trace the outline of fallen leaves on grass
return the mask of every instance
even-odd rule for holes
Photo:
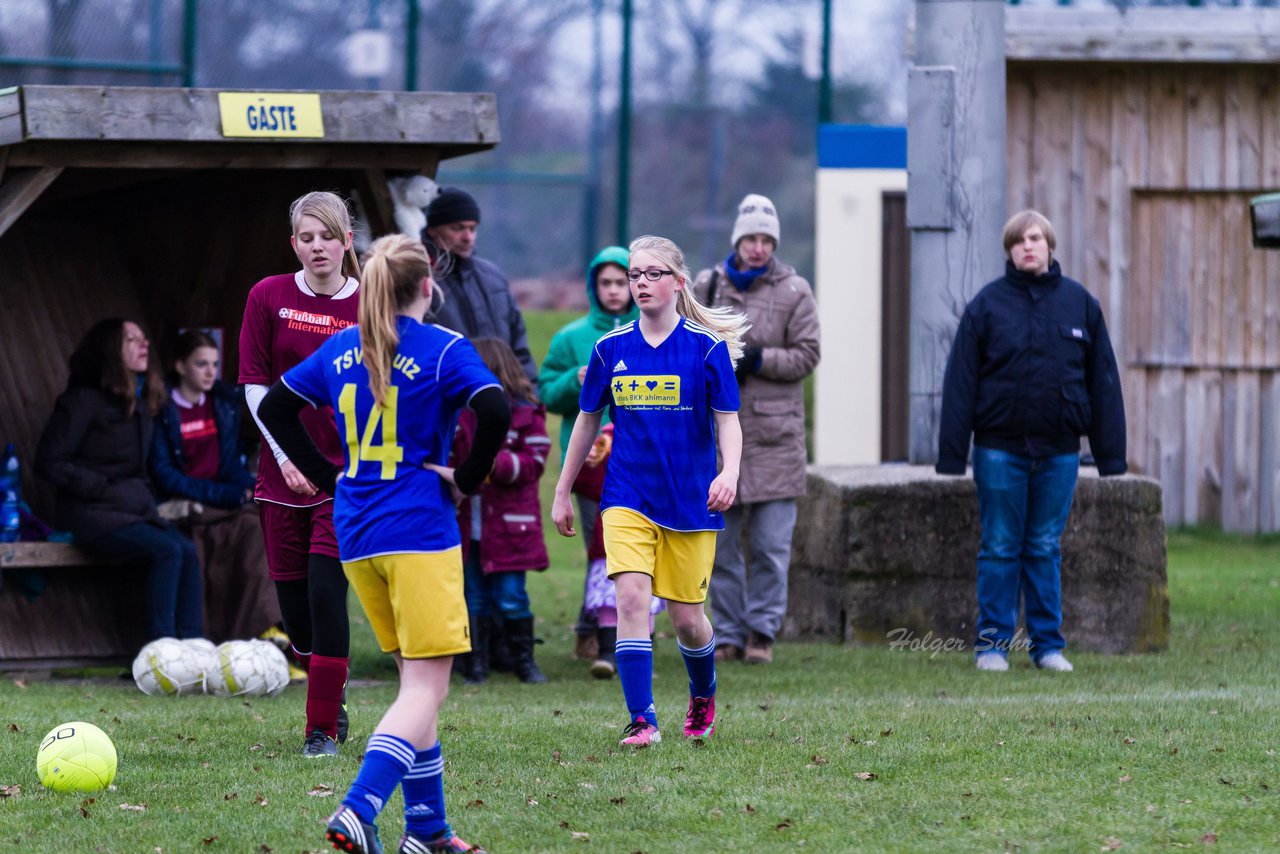
[[[746,804],[744,810],[747,814],[752,815],[756,814],[757,811],[755,807],[750,804]]]
[[[1132,776],[1127,774],[1123,775],[1119,778],[1119,782],[1123,783],[1127,783],[1132,780]]]
[[[315,797],[328,797],[334,794],[333,788],[331,786],[324,784],[318,784],[307,792],[308,796]]]
[[[201,843],[202,845],[209,846],[218,840],[219,837],[215,834],[208,837],[202,838]]]
[[[609,798],[610,803],[616,805],[621,805],[625,804],[626,800],[625,796],[620,796],[618,797],[613,797]]]
[[[481,799],[475,799],[466,803],[466,808],[471,809],[483,807],[485,802]]]
[[[0,785],[0,798],[4,798],[15,797],[21,794],[21,786],[16,784],[12,785]]]
[[[775,830],[780,832],[788,829],[792,827],[792,822],[789,818],[787,819],[783,819],[782,821],[775,825]]]
[[[254,803],[261,807],[266,807],[269,803],[268,799],[263,796],[261,792],[255,793]]]
[[[539,803],[537,799],[531,796],[526,799],[527,805],[531,807],[535,807],[539,805]]]
[[[879,778],[878,777],[877,773],[864,771],[855,773],[854,775],[856,779],[864,781],[873,781]]]
[[[229,801],[234,800],[238,798],[238,792],[231,792],[223,795],[225,801]]]
[[[1136,743],[1136,739],[1129,737],[1125,737],[1122,742],[1126,745],[1132,745]]]
[[[261,743],[256,743],[249,748],[249,752],[256,752],[265,749],[265,745]]]
[[[1103,851],[1112,851],[1117,850],[1123,846],[1123,843],[1118,839],[1114,837],[1107,837],[1104,841],[1104,843],[1100,850]]]
[[[1217,844],[1218,840],[1218,836],[1214,833],[1210,832],[1203,835],[1199,840],[1202,844],[1211,845]]]
[[[146,812],[148,808],[146,803],[135,804],[121,803],[118,808],[125,811]]]
[[[18,724],[12,722],[7,725],[6,729],[11,732],[22,732]]]
[[[589,841],[589,833],[581,831],[571,831],[571,838],[585,843]]]
[[[812,763],[817,766],[828,764],[828,760],[817,754],[814,754],[811,758]]]
[[[25,679],[17,678],[12,680],[14,685],[21,690],[25,690],[28,688],[28,684]]]

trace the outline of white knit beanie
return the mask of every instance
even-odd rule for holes
[[[775,245],[780,242],[780,224],[773,202],[763,195],[748,194],[739,205],[737,218],[734,224],[731,241],[731,245],[735,250],[741,238],[754,234],[763,234],[773,238]]]

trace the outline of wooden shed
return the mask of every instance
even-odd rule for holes
[[[1103,305],[1123,372],[1130,469],[1161,481],[1167,523],[1212,524],[1234,531],[1280,530],[1280,254],[1250,247],[1248,197],[1280,187],[1280,9],[1131,9],[1127,12],[1010,7],[1006,18],[1009,211],[1034,206],[1055,222],[1063,272],[1083,282]]]
[[[39,435],[66,380],[68,355],[85,331],[100,318],[123,315],[141,320],[162,358],[181,327],[214,327],[223,330],[223,376],[233,383],[238,375],[237,342],[247,292],[261,277],[298,268],[289,243],[288,204],[304,192],[328,188],[354,200],[372,237],[397,230],[387,177],[394,174],[435,174],[440,160],[494,147],[499,139],[495,97],[489,94],[355,92],[232,93],[191,89],[25,86],[0,90],[0,442],[13,442],[23,463],[21,490],[38,515],[52,519],[53,490],[36,478],[31,465]],[[138,649],[140,604],[121,568],[89,565],[68,546],[22,544],[23,549],[0,544],[0,567],[49,566],[41,578],[8,575],[0,579],[0,662],[10,667],[118,660]]]
[[[499,141],[496,102],[490,94],[377,92],[255,93],[248,100],[261,104],[300,94],[319,103],[322,137],[225,136],[219,91],[192,89],[24,86],[0,91],[0,439],[14,443],[24,464],[22,491],[38,514],[51,517],[51,490],[34,477],[30,464],[38,436],[66,379],[67,357],[89,325],[107,315],[139,317],[162,355],[180,327],[207,326],[224,330],[224,376],[234,382],[238,370],[236,346],[246,294],[259,278],[298,267],[289,245],[288,204],[303,192],[326,188],[356,199],[373,236],[395,231],[387,174],[416,171],[433,177],[440,160],[493,147]]]

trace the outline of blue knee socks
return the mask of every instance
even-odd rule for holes
[[[416,754],[413,745],[403,739],[390,735],[375,733],[369,737],[363,762],[356,778],[342,803],[357,813],[364,822],[373,823],[388,799],[407,772],[414,766]]]
[[[441,745],[438,741],[432,747],[417,753],[414,765],[403,778],[402,787],[405,804],[406,829],[424,838],[431,839],[441,834],[447,827],[445,812],[442,775],[444,766]]]
[[[716,688],[716,677],[714,657],[715,647],[714,634],[710,641],[703,647],[696,649],[689,649],[678,641],[678,646],[684,661],[689,677],[690,696],[706,698],[714,696]]]
[[[652,691],[652,669],[653,665],[652,642],[647,638],[621,638],[616,641],[615,654],[617,668],[629,714],[631,719],[642,716],[653,726],[658,726]]]

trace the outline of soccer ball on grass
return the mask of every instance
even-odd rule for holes
[[[219,696],[277,696],[289,683],[288,665],[283,653],[271,643],[259,640],[227,641],[217,648],[217,659],[215,667],[206,674],[206,690]]]
[[[149,643],[140,650],[133,663],[132,672],[135,682],[141,691],[149,695],[175,695],[201,693],[204,689],[204,666],[209,656],[199,654],[189,646],[193,641],[182,641],[172,638],[161,638]]]
[[[108,787],[114,778],[117,766],[117,754],[111,739],[98,727],[90,723],[75,721],[61,724],[49,732],[41,742],[36,759],[37,774],[42,784],[55,791],[64,792],[78,791],[87,792],[99,791]]]

